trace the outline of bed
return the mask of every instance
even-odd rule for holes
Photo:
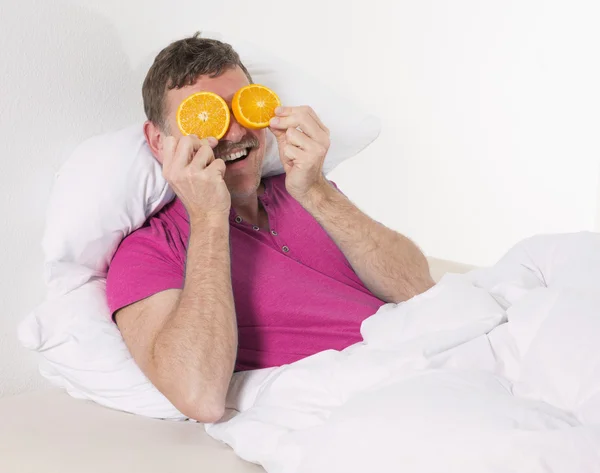
[[[223,473],[242,473],[263,472],[262,468],[239,459],[230,448],[208,436],[200,423],[160,421],[111,410],[90,402],[73,399],[59,389],[49,389],[43,391],[0,399],[0,471],[8,473],[23,473],[48,471],[65,473],[98,472],[124,473],[141,472],[147,473],[170,471],[207,471]],[[461,273],[471,270],[468,266],[430,258],[431,273],[436,281],[446,272]]]

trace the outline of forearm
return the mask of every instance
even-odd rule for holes
[[[412,241],[400,234],[378,223],[359,210],[354,204],[324,179],[300,203],[318,221],[344,254],[359,277],[372,293],[386,302],[401,302],[425,291],[434,285],[430,275],[428,263],[422,252]]]
[[[154,361],[160,371],[159,376],[165,389],[169,389],[174,397],[184,397],[180,402],[185,406],[191,406],[199,412],[210,413],[209,417],[219,417],[218,412],[223,408],[228,387],[233,372],[237,348],[237,327],[231,283],[229,240],[229,225],[226,217],[212,222],[191,223],[191,232],[188,247],[184,287],[175,310],[158,335],[154,347]]]

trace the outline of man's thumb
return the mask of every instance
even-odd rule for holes
[[[278,142],[283,138],[284,138],[286,131],[284,130],[279,129],[271,127],[269,127],[269,129],[273,134],[277,140]]]

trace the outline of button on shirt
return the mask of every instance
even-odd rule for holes
[[[236,371],[275,366],[293,362],[326,349],[342,349],[361,340],[360,323],[384,304],[364,286],[341,251],[318,223],[285,189],[285,175],[264,179],[265,191],[259,198],[268,215],[270,229],[264,229],[245,221],[230,210],[230,236],[232,285],[238,325],[238,349]],[[107,296],[111,312],[167,289],[183,289],[186,253],[190,228],[186,210],[180,200],[176,199],[124,240],[119,247],[110,266],[107,281]]]

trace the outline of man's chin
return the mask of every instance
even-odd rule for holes
[[[261,149],[253,149],[245,159],[226,164],[224,179],[232,197],[239,195],[241,196],[250,195],[255,192],[260,183],[261,178],[262,160],[260,155]]]
[[[260,175],[251,177],[247,175],[232,176],[232,179],[228,179],[226,174],[225,179],[226,183],[232,198],[235,199],[246,198],[251,196],[257,192],[261,180]]]

